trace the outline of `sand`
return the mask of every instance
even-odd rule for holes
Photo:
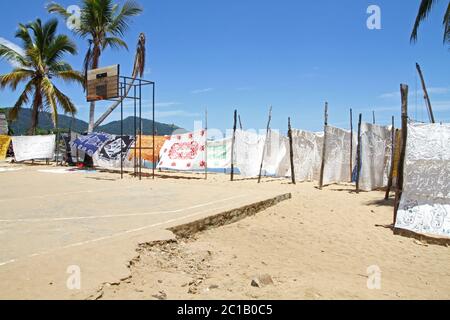
[[[321,191],[312,183],[303,183],[295,186],[282,179],[265,179],[261,185],[254,180],[230,182],[228,176],[211,174],[208,180],[186,179],[193,175],[164,173],[155,180],[136,181],[127,176],[123,180],[116,174],[102,172],[93,175],[44,173],[39,171],[56,169],[48,166],[11,166],[4,164],[2,168],[19,168],[19,172],[3,172],[0,179],[10,187],[3,190],[4,196],[11,200],[26,191],[28,200],[19,202],[11,210],[1,211],[2,218],[9,219],[53,214],[70,218],[76,211],[68,200],[78,202],[80,190],[90,189],[95,196],[95,190],[111,189],[107,194],[101,193],[109,201],[108,214],[121,214],[137,210],[149,210],[145,201],[150,201],[153,207],[164,206],[164,202],[140,197],[140,192],[163,192],[170,189],[174,191],[179,202],[186,205],[185,196],[195,205],[194,196],[202,195],[201,190],[209,190],[207,196],[221,195],[280,194],[291,193],[293,198],[236,223],[198,233],[188,238],[176,238],[163,225],[157,230],[151,228],[114,238],[72,247],[64,245],[84,238],[91,239],[151,223],[153,218],[89,220],[87,229],[80,229],[80,222],[38,222],[40,228],[33,227],[35,223],[11,222],[1,223],[0,234],[8,241],[8,233],[19,237],[0,251],[14,256],[22,250],[31,250],[33,246],[52,246],[51,253],[28,258],[0,267],[0,298],[59,299],[318,299],[450,299],[450,251],[448,247],[429,244],[410,238],[394,235],[392,229],[393,201],[384,201],[384,192],[354,193],[352,186],[330,186]],[[79,264],[83,270],[83,290],[77,292],[67,291],[66,284],[68,263]],[[273,284],[260,287],[252,287],[252,280],[263,275],[273,280]],[[70,197],[45,197],[46,194],[57,194],[62,192],[72,192]],[[96,206],[93,210],[82,210],[83,214],[105,214]],[[379,286],[369,288],[367,284],[378,284],[374,280],[380,279]],[[229,207],[240,204],[229,201]],[[23,230],[18,232],[13,231],[22,226]]]
[[[241,187],[271,189],[292,193],[293,199],[282,203],[259,214],[236,223],[197,234],[191,237],[158,244],[150,243],[141,245],[138,249],[136,258],[131,262],[130,277],[113,285],[107,284],[100,289],[95,297],[102,299],[344,299],[450,299],[450,248],[443,246],[425,244],[417,240],[394,235],[390,227],[393,217],[393,201],[384,201],[384,192],[375,192],[355,194],[352,186],[332,186],[319,191],[312,182],[292,186],[287,181],[269,180],[258,186],[255,181],[234,182]],[[261,275],[269,275],[275,283],[260,287],[252,287],[252,280]],[[225,188],[231,186],[224,178],[213,177],[213,182],[223,184]]]

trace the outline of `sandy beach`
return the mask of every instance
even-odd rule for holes
[[[450,260],[450,251],[448,247],[427,244],[417,240],[394,235],[389,226],[392,222],[393,201],[384,202],[384,192],[354,194],[352,186],[331,186],[321,191],[316,188],[314,183],[291,185],[286,181],[272,181],[257,185],[255,181],[241,181],[234,184],[250,188],[273,189],[292,192],[293,198],[263,212],[234,224],[206,231],[189,238],[160,244],[144,244],[139,247],[137,256],[130,265],[131,277],[113,285],[105,285],[99,292],[96,298],[111,299],[319,299],[450,299],[450,272],[447,267]],[[368,280],[374,267],[381,271],[381,289],[368,289]],[[260,287],[252,287],[252,279],[265,274],[272,278],[273,284]],[[222,180],[224,188],[234,185]]]

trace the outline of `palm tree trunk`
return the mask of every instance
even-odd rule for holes
[[[119,101],[114,102],[114,104],[110,106],[106,112],[98,119],[93,128],[93,130],[97,129],[111,114],[122,102],[129,94],[129,93],[135,82],[137,78],[137,75],[134,75],[132,80],[130,84],[128,85],[124,95]]]
[[[90,103],[89,123],[88,132],[89,133],[90,133],[94,132],[95,128],[95,108],[96,104],[95,101],[94,101]],[[101,52],[98,44],[95,44],[93,49],[92,68],[93,69],[97,69],[99,65],[99,60]]]
[[[95,128],[94,121],[95,123],[95,108],[96,104],[95,102],[91,102],[90,105],[89,122],[88,133],[90,133],[94,132]]]
[[[99,60],[101,53],[100,47],[98,43],[98,41],[96,41],[94,45],[91,69],[97,69],[99,65]],[[88,129],[88,133],[93,133],[95,129],[95,109],[96,105],[95,101],[90,103],[89,125]],[[87,167],[93,167],[94,165],[92,157],[85,153],[84,164]]]
[[[42,97],[39,84],[38,86],[37,84],[35,91],[34,99],[33,100],[32,111],[31,126],[29,132],[30,135],[36,135],[39,121],[39,109],[42,104]]]

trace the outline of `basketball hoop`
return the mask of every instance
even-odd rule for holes
[[[104,96],[92,95],[88,95],[87,97],[87,101],[90,102],[105,100],[105,97]]]

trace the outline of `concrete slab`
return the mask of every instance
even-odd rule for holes
[[[45,167],[23,167],[18,171],[0,171],[0,243],[0,299],[83,299],[93,294],[104,283],[112,283],[128,276],[127,264],[137,255],[136,250],[140,243],[171,239],[174,235],[166,229],[188,224],[202,218],[215,216],[222,212],[231,212],[235,209],[276,197],[277,193],[267,188],[249,188],[248,184],[230,183],[223,178],[212,177],[208,182],[195,176],[168,177],[139,181],[128,176],[123,181],[115,174],[98,172],[88,173],[61,173]],[[70,290],[67,285],[71,265],[81,269],[81,290]]]

